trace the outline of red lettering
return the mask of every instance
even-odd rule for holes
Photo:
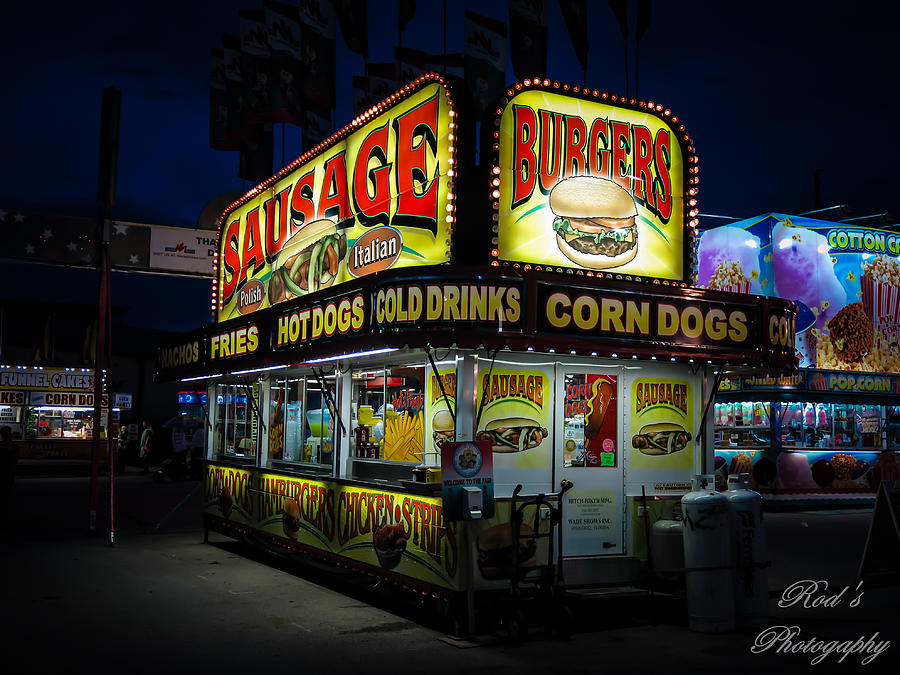
[[[562,176],[584,175],[585,171],[585,161],[584,152],[587,141],[587,130],[584,120],[576,116],[566,115],[565,120],[566,139],[565,148],[565,157],[562,168]]]
[[[660,190],[654,192],[658,195],[657,204],[657,210],[662,221],[667,223],[672,213],[671,181],[669,171],[671,164],[670,141],[670,134],[668,130],[661,129],[657,131],[655,142],[655,164],[658,177],[655,183]]]
[[[436,234],[438,213],[438,166],[432,178],[427,175],[427,150],[434,157],[437,148],[438,118],[438,91],[433,96],[419,105],[397,117],[392,123],[397,139],[396,161],[397,205],[394,221],[398,225],[424,229]]]
[[[291,224],[291,234],[293,234],[302,228],[304,224],[312,221],[315,217],[315,204],[313,200],[314,171],[310,171],[300,177],[293,187],[290,206],[292,223]]]
[[[227,303],[235,291],[238,283],[238,274],[241,268],[241,261],[239,249],[239,231],[240,221],[236,219],[229,224],[225,232],[223,251],[223,290],[225,302]]]
[[[272,263],[288,238],[288,209],[289,205],[288,194],[291,188],[285,188],[272,199],[267,200],[263,206],[266,218],[265,228],[266,232],[266,262]],[[276,211],[278,215],[276,222]]]
[[[540,127],[541,131],[540,148],[540,163],[539,167],[540,187],[543,194],[548,194],[559,180],[562,161],[563,145],[560,141],[563,114],[540,109]],[[552,157],[551,154],[551,143],[552,145]]]
[[[623,122],[613,121],[611,125],[613,144],[613,156],[612,179],[631,193],[633,192],[633,178],[631,175],[631,169],[628,165],[628,158],[631,152],[629,125]]]
[[[634,189],[634,196],[641,200],[650,209],[655,211],[655,205],[653,185],[653,177],[650,167],[653,154],[653,143],[650,130],[643,126],[632,126],[634,154],[634,174],[635,178]]]
[[[347,173],[345,153],[341,152],[326,161],[324,169],[324,178],[318,204],[317,218],[323,218],[336,219],[340,222],[352,217],[347,192]]]
[[[262,250],[259,225],[259,209],[254,209],[248,212],[244,233],[244,237],[242,247],[242,266],[238,286],[246,280],[249,271],[252,275],[264,266],[265,262]],[[250,271],[251,263],[253,267],[252,273]]]
[[[386,124],[374,130],[363,140],[358,153],[353,174],[353,193],[354,205],[360,222],[365,226],[387,225],[389,221],[390,199],[390,176],[391,164],[387,162],[387,149],[389,128]],[[370,162],[373,158],[377,160],[379,166],[369,169]],[[370,197],[369,185],[375,189]]]
[[[533,148],[537,129],[537,120],[534,110],[527,106],[519,105],[514,105],[513,109],[515,136],[514,147],[513,176],[513,197],[511,207],[512,211],[529,200],[535,186],[536,160]]]
[[[606,119],[597,119],[592,123],[589,137],[588,152],[588,163],[590,174],[599,177],[608,177],[610,173],[610,153],[608,137],[608,124]]]

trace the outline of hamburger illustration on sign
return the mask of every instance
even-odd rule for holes
[[[656,281],[693,282],[693,252],[699,213],[696,200],[699,169],[692,142],[681,120],[662,105],[630,99],[549,80],[525,80],[508,88],[496,109],[490,188],[494,237],[491,263],[559,273],[565,268],[587,275],[611,276],[628,281]]]
[[[573,262],[590,269],[604,269],[618,267],[634,259],[638,251],[638,230],[636,224],[637,209],[634,199],[626,190],[611,180],[589,176],[575,176],[559,181],[550,192],[549,205],[554,217],[552,226],[557,236],[557,243],[563,254]]]

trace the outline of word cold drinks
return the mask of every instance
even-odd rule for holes
[[[516,287],[458,284],[441,284],[443,285],[409,286],[377,290],[374,303],[375,323],[381,325],[400,323],[467,322],[516,324],[521,318],[520,290]]]

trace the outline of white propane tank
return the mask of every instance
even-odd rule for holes
[[[692,490],[682,498],[686,590],[690,629],[698,632],[719,633],[731,631],[735,626],[732,555],[729,527],[729,501],[723,494],[716,491],[714,474],[693,476],[692,481]]]
[[[684,568],[684,544],[683,525],[682,521],[662,519],[655,521],[651,529],[651,549],[653,553],[653,570],[656,575],[662,577],[680,577]]]
[[[728,501],[733,546],[732,553],[735,565],[734,580],[734,590],[736,623],[738,627],[757,628],[765,626],[768,620],[768,597],[767,550],[760,493],[749,489],[749,473],[729,475],[728,489],[724,494]]]

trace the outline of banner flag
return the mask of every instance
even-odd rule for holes
[[[408,83],[416,79],[427,72],[425,64],[426,53],[422,51],[396,46],[394,46],[394,54],[399,83]]]
[[[405,32],[406,27],[413,17],[416,9],[416,0],[398,0],[398,32],[401,33]]]
[[[305,113],[305,123],[302,134],[302,150],[304,153],[310,150],[330,136],[332,132],[331,110],[326,108],[320,108],[314,105],[307,105]]]
[[[367,0],[339,0],[335,7],[344,41],[349,50],[356,53],[368,60],[368,35]]]
[[[226,101],[228,112],[228,128],[227,135],[231,142],[239,147],[239,143],[253,138],[253,130],[248,126],[245,114],[243,90],[243,81],[241,71],[241,56],[240,37],[236,35],[224,34],[222,38],[225,71]]]
[[[352,76],[353,96],[353,115],[357,116],[369,109],[374,105],[374,100],[370,93],[369,82],[368,78],[361,76]]]
[[[520,80],[537,76],[542,77],[546,76],[548,21],[548,0],[509,0],[510,56],[515,77]]]
[[[652,5],[651,0],[638,0],[635,32],[637,41],[640,41],[651,24],[652,12]]]
[[[241,143],[238,172],[238,178],[257,183],[261,182],[273,174],[274,150],[274,136],[272,124],[260,123],[256,126],[256,141],[250,141]]]
[[[616,17],[619,24],[621,33],[624,38],[628,38],[629,32],[627,14],[627,0],[608,0],[608,5]]]
[[[211,59],[210,63],[209,126],[209,140],[211,149],[227,151],[239,149],[239,143],[230,136],[230,114],[226,89],[224,49],[213,48],[209,51]]]
[[[507,50],[507,28],[505,23],[467,10],[465,14],[465,54],[464,58],[465,78],[472,92],[477,117],[480,118],[499,97],[505,89],[505,70]]]
[[[246,120],[250,123],[262,122],[270,118],[272,111],[272,87],[268,73],[270,52],[264,12],[260,10],[240,10],[238,13],[240,22],[242,90]]]
[[[268,121],[286,123],[301,127],[303,122],[302,89],[303,76],[299,13],[297,5],[290,5],[272,0],[264,0],[264,12],[270,52],[269,65],[269,80],[272,84],[271,91],[272,97],[271,114]]]
[[[393,61],[383,63],[365,63],[366,75],[369,80],[370,95],[375,103],[381,102],[395,92],[399,88],[396,73],[396,65]]]
[[[335,31],[336,21],[333,3],[329,0],[300,0],[300,16],[303,74],[303,94],[306,101],[316,105],[320,109],[334,110],[335,106]],[[309,120],[308,110],[304,120]]]
[[[429,55],[425,56],[425,67],[428,72],[433,72],[440,73],[447,76],[463,79],[465,74],[464,67],[464,59],[461,53]]]
[[[588,35],[587,9],[586,0],[559,0],[560,8],[577,57],[583,72],[587,72],[587,57],[589,48]]]

